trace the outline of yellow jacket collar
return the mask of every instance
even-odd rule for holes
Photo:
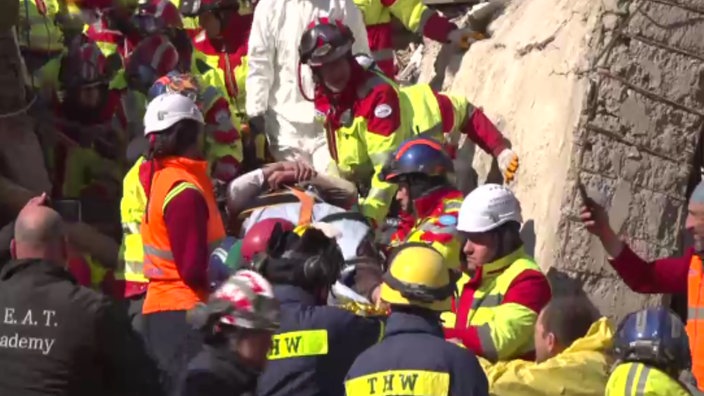
[[[497,276],[500,274],[508,267],[520,258],[527,257],[523,246],[522,246],[510,254],[491,262],[481,266],[482,275],[482,279],[485,279]]]
[[[604,352],[612,347],[614,332],[612,326],[607,317],[603,317],[593,323],[585,336],[576,340],[561,353],[569,353],[591,351]]]

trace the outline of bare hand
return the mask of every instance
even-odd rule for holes
[[[304,181],[310,180],[316,173],[309,165],[301,163],[287,163],[286,168],[282,170],[274,170],[267,178],[267,182],[271,189],[276,189],[285,184],[293,184]],[[295,165],[288,165],[293,164]]]
[[[603,207],[590,198],[586,198],[586,202],[580,208],[580,218],[588,231],[599,238],[603,238],[614,232],[610,228],[608,215]]]

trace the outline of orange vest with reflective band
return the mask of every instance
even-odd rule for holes
[[[193,290],[182,281],[175,264],[164,218],[164,210],[171,199],[187,188],[195,188],[203,195],[208,207],[207,239],[210,251],[217,247],[225,236],[225,231],[213,192],[213,187],[207,172],[207,162],[177,157],[172,157],[160,161],[163,168],[156,171],[153,176],[148,198],[146,215],[140,227],[144,246],[144,274],[150,280],[143,308],[145,314],[164,311],[188,310],[197,303],[207,299],[207,290]]]
[[[693,253],[690,265],[688,279],[688,317],[686,329],[689,338],[690,348],[692,359],[692,371],[698,383],[699,389],[704,388],[704,296],[702,280],[703,271],[701,258],[697,255]]]

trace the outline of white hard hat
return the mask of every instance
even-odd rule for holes
[[[465,197],[460,210],[458,218],[457,230],[464,232],[478,233],[492,230],[507,222],[512,221],[522,223],[521,209],[520,204],[515,196],[507,187],[496,184],[486,184],[477,188]]]
[[[188,97],[175,93],[165,93],[156,97],[148,104],[144,118],[145,136],[151,133],[162,131],[185,119],[190,119],[204,125],[204,119],[202,113],[194,102]]]

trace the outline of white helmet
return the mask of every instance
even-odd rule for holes
[[[204,125],[204,119],[202,113],[194,102],[188,97],[175,93],[165,93],[156,97],[148,104],[144,118],[145,136],[151,133],[162,131],[185,119],[190,119]]]
[[[506,187],[496,184],[486,184],[477,188],[465,197],[460,210],[458,218],[457,230],[464,232],[478,233],[492,230],[507,222],[512,221],[522,223],[521,209],[520,204],[514,194]]]

